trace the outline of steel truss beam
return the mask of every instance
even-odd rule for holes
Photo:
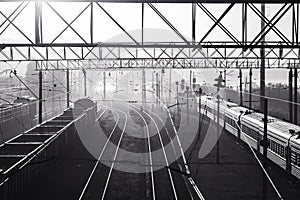
[[[98,2],[117,3],[228,3],[228,0],[40,0],[38,1],[45,2]],[[286,3],[286,1],[284,0],[232,0],[229,2],[234,3],[281,3]],[[0,0],[0,2],[20,2],[21,0],[6,0]],[[35,0],[22,0],[26,2],[27,1],[37,1]],[[299,2],[297,1],[289,1],[292,2]]]
[[[260,63],[255,59],[250,59],[246,61],[236,61],[235,64],[223,66],[219,64],[222,61],[217,59],[208,61],[205,59],[188,59],[184,58],[180,59],[170,59],[166,58],[162,59],[143,59],[125,59],[117,60],[113,59],[109,60],[84,60],[52,61],[39,61],[40,64],[37,70],[64,70],[68,69],[73,70],[80,70],[84,69],[89,70],[96,69],[115,70],[128,69],[149,68],[154,69],[156,68],[189,69],[216,68],[221,69],[260,69]],[[281,66],[275,65],[270,65],[265,68],[267,69],[282,68],[286,69],[293,68],[300,68],[300,63],[295,61],[292,63],[287,63]],[[64,63],[67,62],[67,64]]]
[[[171,0],[141,1],[128,0],[108,1],[104,0],[86,1],[82,0],[44,1],[9,1],[16,2],[16,7],[10,14],[1,10],[1,4],[7,1],[0,0],[0,40],[3,33],[7,32],[9,27],[13,27],[14,31],[24,37],[24,41],[20,43],[9,42],[0,44],[0,61],[39,61],[43,62],[54,61],[98,60],[102,62],[116,63],[120,63],[120,67],[126,66],[126,61],[135,62],[138,66],[151,60],[159,66],[167,60],[166,66],[175,64],[181,67],[188,67],[187,63],[193,60],[198,67],[207,67],[211,66],[228,67],[259,66],[257,61],[260,57],[259,50],[265,48],[267,66],[280,68],[289,66],[293,63],[298,63],[300,49],[299,36],[299,3],[272,0],[268,1],[233,1],[229,4],[225,1],[202,0],[194,1],[175,1],[190,3],[192,15],[191,21],[192,27],[190,39],[179,30],[164,14],[159,8],[157,2],[166,3],[176,2]],[[107,10],[102,2],[128,2],[140,4],[142,22],[141,29],[142,40],[140,41],[128,30]],[[145,17],[144,12],[146,8],[150,10],[164,22],[182,42],[174,42],[170,41],[149,43],[144,41],[144,35]],[[94,26],[97,22],[95,13],[100,11],[106,15],[131,41],[112,43],[96,43]],[[20,28],[16,22],[22,12],[27,8],[30,3],[35,5],[35,14],[32,22],[35,26],[35,33],[33,37]],[[63,28],[49,39],[45,38],[46,27],[42,25],[48,18],[42,14],[45,8],[53,12],[57,19],[64,24]],[[82,8],[74,14],[72,19],[67,19],[53,6],[53,2],[68,2],[72,8],[72,2],[83,2]],[[242,24],[242,33],[240,37],[230,30],[230,25],[224,24],[224,20],[238,5],[241,10],[242,16],[232,23],[233,27],[237,23]],[[205,34],[197,39],[197,29],[198,23],[196,15],[201,12],[206,15],[213,23]],[[262,20],[265,25],[252,39],[248,36],[249,28],[248,21],[250,12],[258,18],[259,25]],[[270,17],[264,16],[254,3],[279,3],[279,9]],[[89,15],[85,23],[89,25],[85,35],[73,26],[87,11]],[[70,42],[62,43],[58,41],[68,29],[80,39],[80,43]],[[291,34],[283,33],[278,25],[282,18],[288,15],[290,12],[290,24]],[[223,3],[224,7],[223,12],[216,17],[208,7],[208,3]],[[219,32],[228,36],[228,41],[211,41],[210,36],[219,27]],[[269,33],[274,33],[279,38],[261,42]],[[202,64],[205,59],[207,64]]]

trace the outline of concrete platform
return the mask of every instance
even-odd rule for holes
[[[200,159],[198,154],[205,136],[205,131],[210,123],[209,119],[205,119],[203,123],[198,142],[193,144],[186,155],[191,155],[189,159],[189,164],[192,176],[206,199],[211,200],[228,200],[237,199],[252,200],[263,199],[263,172],[257,161],[247,145],[226,131],[223,132],[219,141],[220,162],[217,163],[216,154],[216,145],[206,157]],[[294,177],[290,177],[280,168],[273,163],[269,162],[265,162],[266,169],[282,197],[286,200],[293,200],[300,199],[300,182]],[[270,182],[267,182],[266,199],[272,200],[279,198],[275,191],[271,186]]]

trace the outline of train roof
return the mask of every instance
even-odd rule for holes
[[[0,111],[2,111],[17,107],[21,106],[23,104],[19,103],[13,103],[9,104],[7,103],[3,103],[1,104],[0,105]]]
[[[271,124],[270,126],[279,130],[285,133],[289,133],[289,130],[292,129],[296,131],[296,132],[299,131],[300,131],[300,126],[283,121],[279,120],[277,121],[276,122]]]
[[[247,112],[245,111],[250,110],[244,107],[238,106],[233,106],[235,107],[230,107],[230,109],[228,109],[228,111],[237,115],[238,115],[242,112]]]

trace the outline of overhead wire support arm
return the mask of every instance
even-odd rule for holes
[[[25,86],[28,91],[30,91],[30,92],[36,99],[40,99],[39,98],[26,84],[17,74],[17,72],[18,71],[15,70],[11,71],[14,76]]]

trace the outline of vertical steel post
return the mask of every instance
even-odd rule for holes
[[[91,44],[93,44],[93,9],[94,11],[93,6],[93,2],[90,3],[91,10],[89,11],[91,11],[90,14],[90,36]]]
[[[189,92],[190,88],[187,86],[186,85],[187,99],[186,98],[187,105],[187,124],[189,124]]]
[[[266,97],[264,100],[264,128],[263,143],[264,141],[263,148],[263,154],[265,159],[267,159],[267,155],[268,141],[267,131],[268,131],[267,127],[268,123],[268,100]]]
[[[289,85],[288,83],[289,93],[289,120],[291,124],[293,121],[293,106],[292,102],[293,100],[293,92],[292,87],[293,73],[292,68],[290,68],[289,73],[288,79]]]
[[[266,49],[262,48],[260,50],[261,61],[260,76],[260,111],[263,112],[264,112],[264,106],[265,88],[265,50]],[[263,2],[261,5],[261,12],[264,17],[265,15],[265,5]],[[264,20],[262,18],[261,23],[261,29],[264,30],[265,24]],[[264,45],[265,41],[265,37],[263,36],[261,40],[261,44]],[[264,32],[263,30],[262,35],[264,35],[265,31]]]
[[[194,45],[195,43],[195,37],[196,33],[195,35],[196,29],[196,4],[194,3],[192,3],[192,40]]]
[[[176,93],[177,107],[177,114],[179,117],[179,82],[177,81],[175,82],[176,86]]]
[[[217,95],[217,145],[216,143],[217,147],[216,158],[216,163],[219,164],[220,162],[220,145],[219,141],[220,133],[220,97],[221,96]]]
[[[164,74],[164,69],[162,69],[161,74],[160,89],[160,98],[162,102],[163,100],[163,99],[164,93],[163,95],[164,87],[164,81],[163,83],[164,79],[164,76],[163,78]]]
[[[66,86],[67,92],[67,103],[66,101],[67,105],[67,108],[71,107],[70,106],[70,88],[69,73],[69,68],[67,68],[66,72],[66,76],[67,88]]]
[[[252,79],[253,73],[252,72],[252,68],[250,68],[249,75],[250,80],[249,81],[249,108],[252,109]]]
[[[297,100],[298,96],[298,87],[297,83],[298,77],[297,67],[295,65],[294,74],[294,124],[297,124],[298,120],[298,98]]]
[[[268,137],[267,133],[268,131],[267,127],[268,123],[268,99],[266,98],[264,98],[264,107],[263,105],[264,111],[264,132],[262,144],[263,148],[264,166],[266,167],[267,154],[268,144]],[[266,200],[267,198],[267,179],[265,174],[263,172],[263,186],[262,190],[263,194],[263,200]]]
[[[106,100],[106,74],[104,70],[103,73],[103,100]]]
[[[42,111],[43,113],[42,108],[42,103],[43,99],[42,90],[42,71],[40,68],[39,73],[39,115],[38,117],[39,121],[38,121],[40,125],[42,122]]]
[[[159,102],[158,99],[160,99],[159,83],[159,77],[157,72],[156,75],[156,104],[160,103]]]
[[[240,67],[239,70],[239,83],[240,97],[240,106],[243,106],[243,92],[242,77],[242,71]]]
[[[190,70],[189,79],[189,87],[191,91],[192,89],[192,70]]]
[[[145,78],[146,80],[145,75],[145,70],[143,67],[142,72],[142,101],[144,106],[146,106],[146,81]]]
[[[169,72],[169,104],[171,104],[171,88],[172,74],[172,70],[170,67]]]
[[[86,70],[83,69],[84,81],[84,97],[88,96],[87,95],[87,74]]]
[[[143,46],[144,42],[144,3],[142,3],[142,33],[141,35],[142,37],[141,36],[142,40],[141,42]]]
[[[41,42],[40,33],[41,29],[40,29],[41,9],[40,9],[41,7],[40,2],[36,1],[35,4],[35,43],[38,44]]]
[[[201,125],[200,127],[201,123],[201,100],[202,90],[199,86],[199,121],[198,128],[198,132],[200,135],[200,131]]]

